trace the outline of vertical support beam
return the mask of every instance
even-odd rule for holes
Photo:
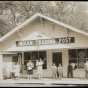
[[[69,57],[68,50],[67,49],[63,49],[62,52],[62,59],[63,71],[63,76],[66,77],[67,77],[67,68],[69,61]]]
[[[47,53],[47,69],[49,69],[52,65],[52,50],[48,50]]]
[[[44,74],[47,74],[47,77],[52,77],[52,68],[51,70],[52,62],[52,50],[47,50],[47,72]]]
[[[22,50],[22,72],[24,75],[24,52]]]
[[[3,56],[0,52],[0,80],[3,80]]]

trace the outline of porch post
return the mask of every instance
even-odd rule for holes
[[[24,75],[24,52],[22,50],[22,72]]]
[[[68,50],[67,49],[63,49],[62,52],[62,59],[63,71],[63,76],[66,77],[67,77],[67,68],[69,61],[69,57]]]
[[[51,70],[52,62],[52,50],[47,50],[47,77],[52,77],[52,68]]]
[[[49,69],[52,65],[52,50],[48,50],[47,53],[47,69]]]

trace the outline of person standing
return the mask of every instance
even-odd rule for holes
[[[57,68],[55,64],[53,64],[52,67],[52,76],[55,80],[57,77]]]
[[[15,62],[12,62],[12,64],[11,68],[12,66],[11,71],[11,79],[15,79]]]
[[[28,79],[31,79],[31,75],[33,74],[33,69],[34,65],[30,59],[29,62],[27,64],[28,75]]]
[[[84,66],[85,72],[85,78],[87,78],[88,80],[88,62],[87,60]]]
[[[71,64],[73,68],[74,70],[75,68],[75,63],[71,63]]]
[[[43,64],[43,60],[40,58],[39,62],[37,59],[36,66],[37,66],[38,78],[41,79],[43,74],[43,67],[42,69],[44,62]]]
[[[68,66],[68,70],[67,77],[69,78],[73,78],[73,67],[71,63],[70,62]]]
[[[14,68],[15,74],[15,76],[18,80],[20,76],[20,65],[17,63],[16,63]]]
[[[59,78],[61,79],[63,76],[63,68],[61,64],[59,64],[58,68]]]

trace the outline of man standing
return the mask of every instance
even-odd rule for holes
[[[55,80],[57,77],[57,68],[55,64],[53,64],[52,67],[52,75]]]
[[[73,68],[71,63],[70,62],[68,66],[68,70],[67,77],[69,78],[73,78]]]
[[[58,68],[59,78],[61,79],[63,76],[63,68],[61,64],[59,64]]]
[[[88,78],[88,62],[87,60],[84,66],[85,70],[85,77]]]

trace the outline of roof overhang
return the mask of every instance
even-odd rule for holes
[[[45,16],[39,13],[36,13],[36,14],[32,16],[20,25],[19,25],[13,29],[5,35],[4,36],[0,38],[0,42],[4,41],[4,40],[14,34],[14,33],[22,28],[34,20],[38,17],[42,18],[54,23],[63,27],[68,28],[68,29],[78,33],[82,34],[86,36],[88,36],[88,33],[84,31],[73,27],[69,25],[54,19],[47,16]]]

